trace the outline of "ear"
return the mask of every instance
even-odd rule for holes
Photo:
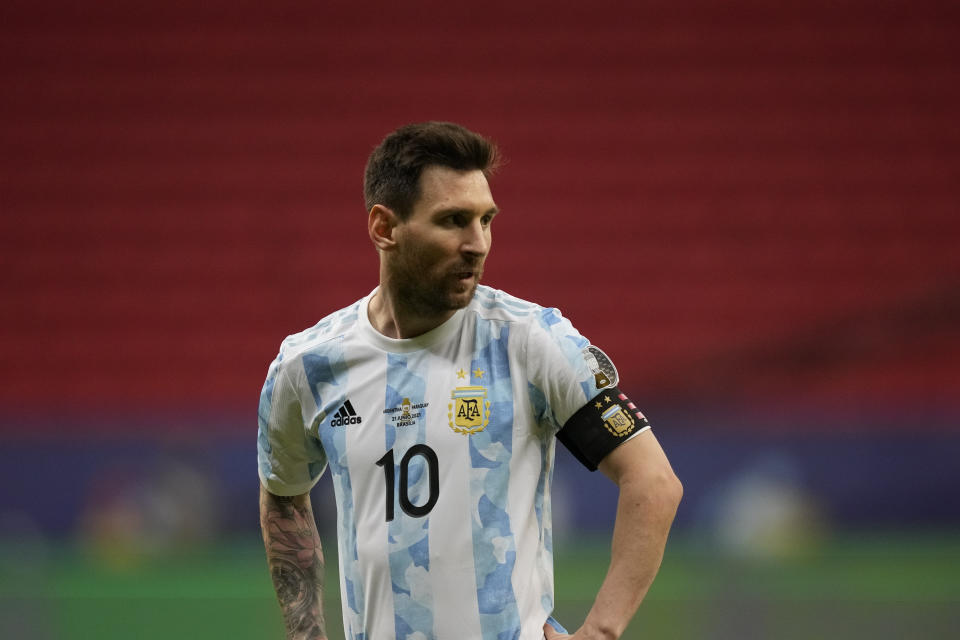
[[[378,204],[372,207],[368,215],[368,231],[370,238],[374,245],[378,250],[390,250],[397,244],[394,235],[396,229],[400,222],[399,217],[390,209],[382,205]]]

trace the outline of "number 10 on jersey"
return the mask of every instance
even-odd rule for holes
[[[402,510],[407,514],[413,517],[422,517],[427,515],[435,505],[439,495],[439,482],[438,459],[434,450],[425,444],[415,444],[408,449],[399,462],[399,503]],[[414,456],[421,456],[426,460],[429,485],[429,492],[427,501],[421,505],[413,504],[409,496],[409,465]],[[375,464],[383,467],[386,487],[385,504],[386,522],[394,520],[395,489],[395,473],[394,450],[390,449]]]

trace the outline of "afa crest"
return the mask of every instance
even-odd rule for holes
[[[634,418],[618,404],[614,404],[602,412],[601,416],[604,421],[604,425],[609,432],[615,436],[622,437],[633,431],[635,424]]]
[[[451,393],[452,402],[448,404],[448,418],[450,427],[455,431],[467,435],[483,431],[489,423],[491,402],[487,398],[486,388],[482,386],[464,386],[455,388]]]

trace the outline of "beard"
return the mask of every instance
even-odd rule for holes
[[[463,260],[455,262],[447,267],[441,266],[423,248],[407,246],[399,251],[391,267],[391,280],[397,295],[397,302],[418,315],[425,316],[441,315],[466,307],[472,299],[483,272],[483,259],[478,259],[473,261]],[[469,273],[473,275],[468,279],[462,278],[461,274]]]

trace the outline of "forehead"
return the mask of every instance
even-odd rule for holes
[[[448,167],[434,165],[424,168],[420,178],[420,197],[415,206],[415,211],[422,210],[429,212],[450,209],[464,209],[484,212],[496,208],[487,180],[482,171],[478,170],[459,171]]]

